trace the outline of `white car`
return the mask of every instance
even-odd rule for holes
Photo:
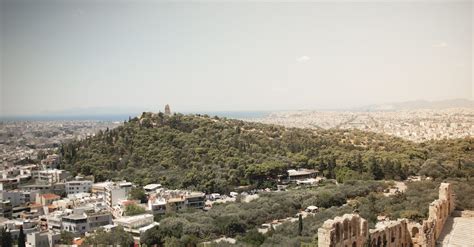
[[[221,195],[218,193],[212,193],[210,197],[211,200],[214,200],[221,199]]]

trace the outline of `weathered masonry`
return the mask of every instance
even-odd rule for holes
[[[341,217],[337,217],[332,220],[327,220],[322,227],[318,229],[318,247],[355,247],[359,246],[382,247],[434,247],[437,239],[440,235],[446,220],[454,209],[454,195],[452,190],[452,186],[448,183],[441,183],[439,190],[439,198],[431,203],[429,207],[429,214],[428,219],[424,220],[422,224],[403,219],[388,221],[384,221],[377,223],[375,229],[368,229],[367,221],[356,214],[346,214]]]

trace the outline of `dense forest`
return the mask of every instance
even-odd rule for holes
[[[418,174],[439,178],[452,177],[474,177],[474,147],[473,138],[456,139],[415,143],[394,137],[356,130],[315,130],[291,128],[202,115],[189,115],[175,114],[170,116],[146,112],[139,117],[133,118],[114,129],[102,131],[93,137],[63,144],[60,149],[63,168],[71,171],[75,174],[94,175],[96,181],[126,179],[141,185],[157,182],[171,188],[184,188],[195,189],[207,192],[228,192],[238,186],[248,185],[260,187],[269,187],[274,186],[276,178],[290,168],[313,168],[318,170],[325,176],[342,182],[355,179],[404,179],[408,176]]]

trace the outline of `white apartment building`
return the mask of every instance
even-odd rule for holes
[[[47,170],[43,170],[38,172],[37,179],[39,181],[49,183],[47,184],[52,184],[65,181],[70,175],[70,173],[66,171],[62,170],[54,169],[51,169]]]
[[[108,209],[112,209],[115,204],[116,206],[119,202],[128,198],[128,195],[133,186],[132,183],[128,182],[120,182],[109,186],[105,187],[105,199]]]
[[[82,181],[69,181],[65,183],[65,188],[67,196],[80,193],[89,193],[91,190],[93,182],[91,181],[86,180]]]
[[[0,200],[9,200],[11,203],[13,208],[14,207],[15,207],[23,205],[26,203],[30,202],[30,192],[20,191],[0,191]]]
[[[112,224],[112,216],[110,212],[104,211],[99,212],[76,213],[66,216],[62,216],[62,230],[67,231],[74,233],[80,234],[97,229],[99,227]]]
[[[58,231],[62,230],[62,217],[65,216],[65,213],[61,211],[58,211],[54,212],[44,216],[46,220],[47,224],[47,228],[50,230],[58,230]]]
[[[26,242],[26,246],[29,247],[52,247],[58,244],[59,244],[61,237],[60,232],[47,231],[45,232],[36,232],[28,234],[27,235]]]

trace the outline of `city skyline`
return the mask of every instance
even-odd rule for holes
[[[187,112],[200,111],[226,111],[324,109],[352,108],[366,105],[419,100],[444,100],[456,98],[472,99],[472,1],[407,1],[374,3],[349,2],[251,3],[193,3],[153,1],[119,2],[7,1],[0,4],[1,48],[1,100],[0,115],[30,115],[69,111],[73,109],[123,109],[159,110],[168,102],[174,110]]]

